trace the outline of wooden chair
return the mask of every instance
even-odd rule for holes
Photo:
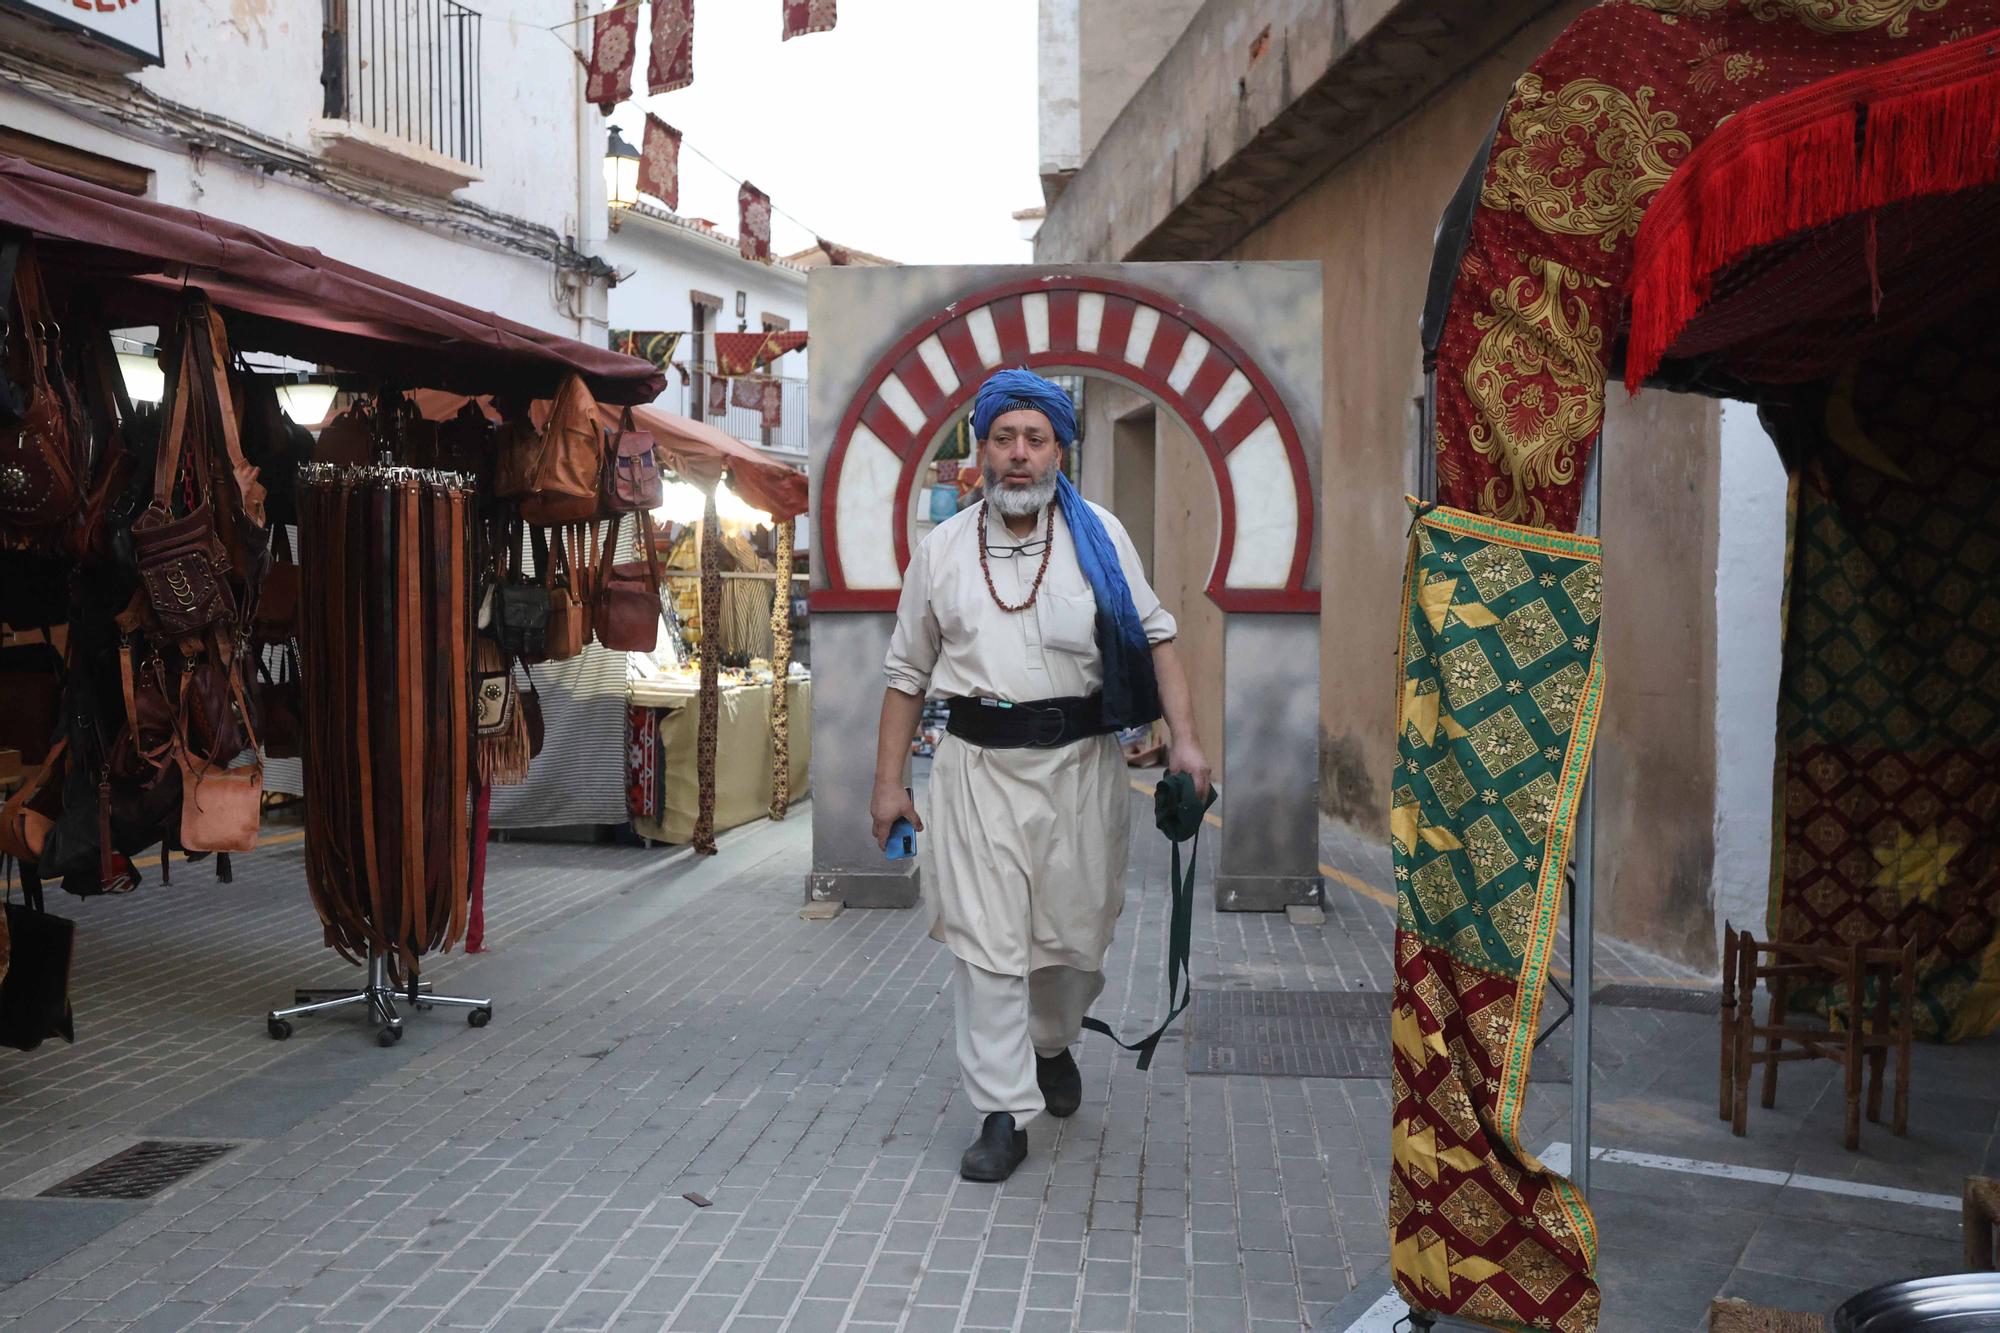
[[[2000,1258],[1996,1258],[1995,1245],[1996,1225],[2000,1225],[2000,1180],[1975,1176],[1967,1178],[1964,1190],[1963,1209],[1964,1266],[1968,1272],[1988,1272],[2000,1267]]]
[[[1851,945],[1845,948],[1756,940],[1749,931],[1738,932],[1726,923],[1721,1005],[1720,1118],[1730,1121],[1737,1137],[1746,1134],[1752,1066],[1762,1065],[1761,1105],[1774,1107],[1779,1063],[1828,1058],[1844,1067],[1845,1147],[1858,1150],[1865,1075],[1867,1120],[1881,1122],[1882,1092],[1890,1053],[1896,1057],[1896,1087],[1891,1130],[1906,1137],[1915,1006],[1915,944]],[[1828,985],[1835,997],[1833,1012],[1844,1024],[1838,1027],[1787,1012],[1791,989],[1800,984]],[[1756,992],[1761,980],[1769,993],[1765,1023],[1757,1023]]]
[[[1826,1321],[1818,1315],[1785,1311],[1754,1305],[1738,1299],[1720,1299],[1712,1302],[1709,1313],[1709,1333],[1826,1333]]]

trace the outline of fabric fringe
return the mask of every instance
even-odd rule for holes
[[[532,756],[524,713],[517,698],[510,698],[505,721],[497,733],[477,735],[475,743],[475,765],[480,785],[489,787],[521,785],[526,782]],[[475,635],[475,670],[483,675],[505,669],[507,659],[500,647],[485,635]],[[510,675],[509,690],[511,695],[514,689]]]
[[[1989,53],[1999,33],[1990,33],[1900,61],[1828,80],[1749,108],[1721,126],[1670,179],[1645,215],[1636,246],[1625,382],[1633,393],[1657,370],[1674,341],[1710,299],[1718,272],[1753,249],[1860,212],[2000,181],[2000,70]]]

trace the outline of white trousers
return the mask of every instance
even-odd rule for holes
[[[981,1115],[1007,1111],[1023,1129],[1045,1109],[1036,1078],[1035,1055],[1054,1056],[1079,1040],[1083,1017],[1104,988],[1104,973],[1065,966],[1041,967],[1023,977],[990,972],[953,955],[953,988],[957,1053],[968,1098]]]

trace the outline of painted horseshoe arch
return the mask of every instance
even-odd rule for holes
[[[1057,275],[1003,283],[955,302],[912,330],[874,365],[842,416],[823,470],[817,513],[826,584],[813,593],[815,611],[893,610],[910,555],[910,497],[933,443],[969,404],[984,378],[1003,365],[1048,372],[1066,370],[1120,380],[1176,414],[1196,438],[1208,459],[1220,502],[1221,535],[1207,593],[1225,612],[1318,612],[1318,592],[1308,586],[1315,509],[1311,473],[1297,427],[1272,381],[1221,328],[1172,297],[1113,278]],[[897,521],[883,522],[882,497],[892,493]]]
[[[851,906],[910,907],[919,899],[918,876],[908,862],[885,863],[868,830],[885,653],[914,530],[913,498],[929,455],[993,369],[1009,365],[1118,381],[1143,394],[1187,429],[1206,458],[1220,522],[1205,593],[1222,612],[1222,679],[1194,683],[1223,693],[1222,735],[1202,740],[1222,761],[1226,790],[1215,900],[1225,910],[1272,910],[1321,900],[1318,860],[1319,606],[1316,535],[1323,382],[1321,276],[1316,262],[1085,265],[1053,270],[992,266],[817,269],[810,280],[812,469],[813,857],[807,897]]]

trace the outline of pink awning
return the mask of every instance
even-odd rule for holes
[[[88,289],[114,327],[172,323],[176,295],[184,286],[198,286],[226,312],[232,344],[383,377],[395,383],[473,393],[503,389],[549,397],[567,372],[581,374],[598,400],[618,404],[651,402],[664,390],[664,375],[647,362],[534,328],[426,292],[232,222],[122,194],[0,154],[0,228],[24,229],[37,239],[51,283],[64,290]]]

